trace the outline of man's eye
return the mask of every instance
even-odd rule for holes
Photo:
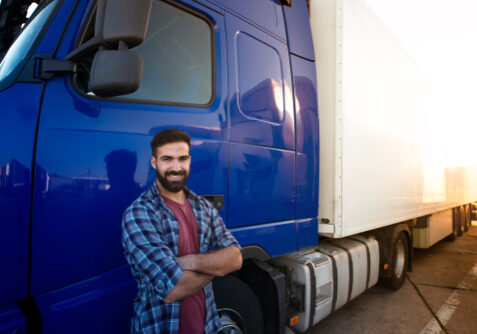
[[[169,161],[172,159],[169,157],[163,157],[162,156],[161,161]]]
[[[189,160],[189,157],[187,156],[182,156],[184,157],[180,157],[179,159],[181,162],[185,162]]]

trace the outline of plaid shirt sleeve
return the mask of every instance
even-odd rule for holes
[[[210,206],[208,207],[211,209],[212,231],[211,246],[216,249],[219,249],[228,247],[233,246],[237,247],[241,249],[240,245],[230,231],[226,227],[222,219],[217,210],[214,207]]]
[[[133,203],[125,212],[123,218],[123,243],[126,253],[126,257],[132,268],[138,281],[142,281],[147,285],[154,289],[160,299],[164,299],[181,278],[183,273],[172,250],[167,246],[165,236],[169,231],[162,231],[158,222],[160,214],[155,213],[152,209],[140,203]]]

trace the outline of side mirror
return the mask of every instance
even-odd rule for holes
[[[141,81],[143,66],[143,62],[140,56],[134,52],[125,50],[121,51],[102,50],[97,52],[94,58],[91,70],[89,85],[92,92],[101,97],[106,98],[131,93],[137,90]]]
[[[93,49],[95,51],[100,47],[108,49],[117,49],[120,41],[124,42],[129,49],[140,44],[144,41],[149,21],[152,4],[152,0],[99,0],[96,11],[95,30],[94,36],[66,56],[65,60],[75,60],[85,55],[91,54]]]
[[[126,43],[129,48],[135,47],[144,41],[149,21],[152,4],[152,0],[100,0],[97,9],[95,31],[95,37],[103,43],[117,45],[119,41]]]
[[[143,64],[141,57],[137,54],[127,50],[140,44],[144,41],[149,21],[152,4],[152,0],[99,0],[96,12],[95,31],[94,36],[68,55],[66,59],[76,60],[85,57],[90,57],[96,52],[93,59],[89,81],[89,86],[92,92],[101,97],[110,97],[135,92],[139,86],[141,80]]]

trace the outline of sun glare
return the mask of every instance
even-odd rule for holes
[[[477,11],[477,3],[471,1],[461,0],[454,1],[451,5],[448,1],[436,0],[403,0],[398,2],[389,0],[367,0],[368,4],[385,23],[422,70],[434,84],[438,92],[439,96],[431,112],[430,125],[427,131],[432,132],[432,141],[439,141],[439,151],[446,167],[477,166],[477,154],[470,154],[470,149],[477,141],[477,100],[474,95],[477,88],[477,42],[477,26],[474,15]],[[429,146],[435,143],[424,143]]]

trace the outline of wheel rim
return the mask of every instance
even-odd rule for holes
[[[219,329],[218,334],[244,334],[247,332],[242,328],[245,328],[243,319],[240,314],[236,311],[232,309],[219,309],[218,311],[222,327]]]
[[[396,256],[394,268],[394,273],[397,278],[401,278],[402,274],[403,276],[405,261],[405,254],[404,243],[399,238],[396,243]]]

